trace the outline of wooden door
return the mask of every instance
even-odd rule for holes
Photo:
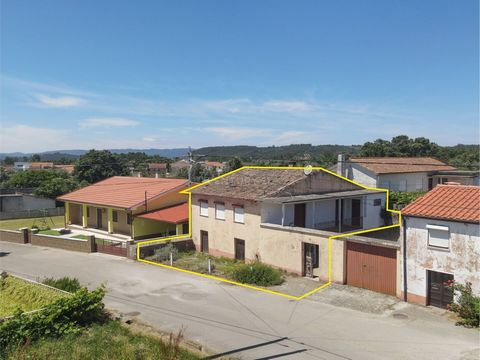
[[[201,242],[200,247],[200,251],[203,252],[208,253],[209,251],[208,232],[203,230],[200,232]]]
[[[245,241],[240,239],[234,239],[235,245],[235,259],[242,261],[245,261]]]
[[[305,227],[306,223],[306,206],[305,202],[300,204],[295,204],[294,207],[294,226],[297,227]]]
[[[102,228],[102,211],[101,209],[97,209],[97,228],[100,229]]]
[[[427,304],[433,306],[443,308],[447,308],[447,305],[452,303],[453,299],[453,292],[444,284],[450,280],[454,280],[454,276],[452,274],[448,274],[434,271],[428,271],[428,299]]]
[[[354,226],[360,226],[361,224],[361,200],[359,199],[352,199],[352,212],[351,217],[352,215],[351,225]]]
[[[388,248],[360,243],[351,242],[347,242],[347,284],[366,289],[395,296],[396,294],[396,274],[397,266],[396,249]]]

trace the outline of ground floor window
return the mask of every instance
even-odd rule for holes
[[[112,212],[112,218],[113,222],[118,222],[118,212],[114,210]]]
[[[206,231],[201,230],[200,233],[200,251],[203,252],[208,253],[209,251],[209,245],[208,236],[208,232]]]
[[[183,223],[182,226],[182,234],[188,234],[189,230],[189,224],[187,223]]]

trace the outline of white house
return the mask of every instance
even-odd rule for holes
[[[479,178],[478,172],[470,171],[460,171],[436,159],[429,157],[371,157],[363,158],[357,157],[346,160],[344,154],[339,154],[336,171],[338,174],[369,187],[385,188],[394,191],[410,192],[431,190],[437,185],[451,182],[464,185],[478,185]]]
[[[460,283],[471,282],[474,293],[480,294],[480,187],[457,185],[440,185],[402,210],[404,230],[404,239],[401,249],[404,274],[403,279],[403,295],[406,300],[426,305],[445,307],[453,301],[453,294],[445,285],[445,281],[452,280]]]

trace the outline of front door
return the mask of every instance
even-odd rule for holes
[[[102,228],[102,209],[97,209],[97,228],[100,229]]]
[[[200,247],[200,251],[203,252],[208,253],[209,251],[208,232],[202,230],[200,233],[201,240]]]
[[[448,274],[434,271],[428,271],[428,305],[443,308],[447,308],[447,305],[453,303],[453,291],[446,286],[446,282],[450,280],[454,280],[454,276],[452,274]]]
[[[305,227],[306,221],[306,206],[305,202],[300,204],[295,204],[294,207],[294,226],[297,227]]]
[[[360,226],[361,224],[361,200],[359,199],[352,199],[352,220],[351,222],[352,226]]]
[[[245,241],[240,239],[234,239],[235,243],[235,259],[242,261],[246,260],[245,259]]]

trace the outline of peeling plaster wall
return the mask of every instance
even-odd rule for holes
[[[472,283],[472,288],[475,293],[480,294],[480,224],[464,223],[420,218],[406,217],[407,239],[407,277],[408,293],[423,297],[427,297],[427,270],[431,270],[446,273],[453,274],[455,280],[463,283],[467,281]],[[427,224],[432,225],[448,226],[450,230],[450,248],[446,250],[428,247],[428,235]]]

